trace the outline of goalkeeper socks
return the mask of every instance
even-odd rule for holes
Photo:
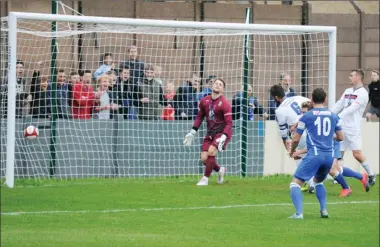
[[[300,186],[296,183],[292,182],[290,185],[290,195],[293,203],[296,209],[296,213],[297,215],[302,214],[303,210],[303,204],[302,206],[303,201],[303,197],[302,193],[300,189]]]
[[[370,168],[368,163],[365,161],[361,163],[362,166],[366,171],[368,175],[373,175],[372,169]]]
[[[337,181],[342,187],[342,189],[349,189],[349,187],[344,178],[342,174],[338,172],[334,177],[335,181]]]
[[[215,161],[214,164],[213,170],[217,172],[219,172],[220,168],[220,166],[216,163],[215,156],[213,156]]]
[[[317,183],[315,186],[316,194],[317,198],[319,201],[320,205],[320,209],[321,211],[326,210],[326,191],[324,186],[323,183]]]
[[[358,172],[354,171],[351,169],[347,167],[344,167],[343,170],[343,176],[347,177],[351,177],[355,178],[359,180],[362,180],[363,178],[362,174]]]
[[[205,176],[208,177],[211,175],[212,171],[214,168],[216,164],[215,156],[208,156],[208,158],[206,162]]]

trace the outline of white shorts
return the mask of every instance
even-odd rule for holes
[[[344,137],[345,139],[341,142],[340,147],[340,151],[344,151],[349,150],[353,151],[362,149],[362,138],[360,133],[354,134],[344,132]]]

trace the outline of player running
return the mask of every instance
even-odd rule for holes
[[[301,163],[297,168],[293,176],[292,182],[290,184],[290,194],[296,209],[296,213],[291,216],[292,219],[303,219],[303,202],[302,193],[300,189],[303,183],[313,177],[315,184],[316,195],[320,204],[320,213],[322,218],[328,218],[328,214],[326,206],[326,191],[323,182],[330,170],[334,161],[333,147],[334,131],[336,135],[336,140],[340,141],[344,140],[344,134],[338,116],[324,107],[324,103],[326,98],[326,94],[324,90],[320,88],[316,88],[312,94],[312,100],[314,109],[306,113],[300,118],[294,135],[292,141],[289,156],[292,157],[304,131],[307,131],[307,146],[308,152],[306,156],[302,159]]]
[[[207,121],[207,132],[202,144],[201,155],[201,159],[206,168],[202,179],[196,184],[199,186],[208,186],[208,180],[213,170],[218,172],[218,183],[223,183],[223,178],[226,171],[226,167],[220,167],[216,162],[215,157],[218,151],[221,152],[225,149],[232,136],[232,111],[231,106],[227,99],[223,95],[225,83],[222,79],[218,78],[214,80],[212,87],[212,94],[205,97],[200,101],[198,114],[194,122],[192,130],[185,136],[184,145],[189,146],[192,142],[197,131],[205,117]]]
[[[352,153],[355,159],[360,162],[363,168],[365,169],[369,176],[369,185],[373,186],[375,183],[375,175],[367,162],[365,157],[362,152],[362,139],[361,135],[362,121],[362,117],[369,100],[368,96],[368,92],[364,89],[363,84],[364,72],[360,68],[352,71],[349,78],[353,87],[346,89],[339,101],[332,107],[332,112],[336,113],[343,121],[343,128],[345,136],[345,140],[341,144],[342,158],[344,155],[344,151],[348,150],[352,150]]]

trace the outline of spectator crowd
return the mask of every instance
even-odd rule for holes
[[[58,69],[56,75],[56,90],[52,90],[52,84],[47,76],[40,74],[42,62],[38,62],[30,82],[24,77],[24,62],[19,60],[16,64],[16,118],[28,115],[39,118],[50,118],[52,114],[53,97],[55,101],[57,117],[63,119],[113,119],[116,113],[122,115],[124,119],[131,120],[193,120],[197,114],[200,100],[211,93],[211,87],[216,75],[211,75],[207,78],[203,90],[200,89],[202,79],[197,74],[193,74],[176,89],[173,81],[164,81],[161,76],[163,69],[159,66],[145,63],[138,59],[138,50],[136,46],[130,46],[128,50],[128,59],[116,66],[112,53],[105,53],[101,59],[101,65],[95,71],[85,70],[78,72],[74,71],[67,74],[65,70]],[[279,105],[269,96],[268,107],[263,107],[253,93],[253,87],[248,85],[248,101],[247,110],[248,120],[255,120],[255,115],[271,120],[275,120],[275,110]],[[371,104],[367,119],[380,115],[379,106],[379,71],[372,71],[372,81],[369,88],[370,92]],[[240,119],[244,116],[243,97],[243,87],[241,91],[237,91],[232,100],[233,120]],[[0,115],[7,116],[7,91],[8,83],[6,78],[1,80],[0,97]],[[290,87],[292,79],[289,73],[281,73],[278,83],[284,87],[287,97],[295,96],[295,90]]]

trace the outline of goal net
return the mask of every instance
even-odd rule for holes
[[[6,177],[6,166],[10,169],[14,166],[14,178],[39,178],[140,177],[199,176],[204,169],[200,159],[201,144],[205,134],[205,124],[200,128],[193,144],[189,147],[183,146],[183,139],[191,128],[199,100],[209,94],[213,78],[220,77],[226,81],[225,95],[233,107],[233,137],[225,152],[218,154],[217,160],[220,165],[226,166],[229,176],[263,176],[265,151],[277,156],[280,151],[265,145],[269,123],[274,121],[274,110],[269,94],[270,86],[281,83],[289,94],[308,96],[315,87],[322,87],[335,95],[334,86],[334,50],[333,29],[320,27],[181,22],[154,20],[122,19],[76,16],[29,14],[16,13],[17,19],[12,28],[11,19],[3,18],[1,22],[1,94],[0,103],[1,125],[1,178]],[[36,140],[25,139],[24,130],[29,125],[37,126],[40,134]],[[17,42],[10,42],[15,33]]]

